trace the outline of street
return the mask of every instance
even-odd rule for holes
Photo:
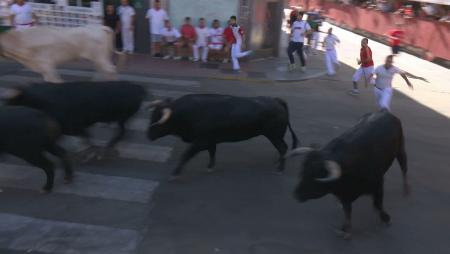
[[[39,191],[44,179],[42,171],[8,155],[2,155],[0,162],[0,254],[7,254],[210,254],[283,254],[304,253],[308,254],[449,253],[448,232],[450,228],[450,169],[450,130],[449,70],[423,61],[403,53],[397,62],[409,72],[430,79],[430,84],[411,79],[416,89],[410,92],[398,76],[394,81],[393,113],[401,119],[405,133],[412,194],[406,198],[402,196],[401,171],[396,161],[385,176],[385,208],[392,218],[391,226],[382,225],[372,206],[370,197],[362,197],[353,203],[353,236],[351,240],[340,239],[333,231],[343,223],[343,213],[339,203],[332,195],[300,204],[293,198],[292,193],[297,183],[302,157],[289,160],[284,175],[274,175],[278,154],[269,141],[261,137],[242,142],[218,145],[216,171],[207,173],[208,153],[204,152],[195,157],[184,170],[180,182],[167,182],[169,176],[187,145],[172,135],[150,143],[146,136],[150,113],[143,109],[129,123],[125,140],[118,145],[120,156],[97,161],[74,164],[75,178],[71,185],[63,185],[61,166],[57,166],[54,192],[45,195]],[[337,76],[329,77],[325,75],[301,81],[292,82],[252,79],[177,76],[152,72],[149,67],[147,73],[127,70],[121,73],[121,79],[133,81],[143,86],[156,98],[177,97],[193,93],[216,93],[243,96],[271,96],[283,98],[288,102],[292,126],[303,145],[324,145],[354,125],[363,114],[377,110],[372,90],[360,82],[361,92],[358,98],[347,95],[355,65],[351,64],[358,55],[360,36],[336,29],[336,33],[342,42],[337,55],[343,61]],[[40,80],[40,76],[11,61],[1,61],[0,66],[0,89]],[[92,71],[64,67],[59,70],[64,80],[82,80],[93,76]],[[97,125],[91,131],[97,143],[105,142],[113,134],[114,126]],[[378,53],[374,51],[376,65],[381,64],[387,51],[385,46],[373,46],[382,48]],[[77,139],[67,138],[62,142],[76,147]],[[291,144],[291,134],[285,134],[286,143]],[[319,64],[323,57],[321,52],[315,59]]]

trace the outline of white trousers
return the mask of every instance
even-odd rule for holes
[[[125,51],[133,53],[134,51],[134,31],[130,30],[130,28],[128,27],[122,27],[121,31],[123,46],[123,51]]]
[[[325,60],[327,69],[327,73],[330,75],[334,75],[336,73],[335,71],[334,64],[339,65],[339,61],[337,59],[337,54],[335,49],[329,50],[327,49],[325,52]]]
[[[191,47],[193,47],[193,50],[194,60],[198,60],[199,58],[199,52],[198,52],[201,47],[202,53],[201,60],[204,62],[208,61],[207,60],[209,47],[201,45],[195,45],[195,44]]]
[[[377,102],[380,109],[386,109],[390,110],[391,99],[393,94],[393,90],[391,87],[383,88],[385,89],[380,89],[376,87],[374,87],[374,91]]]
[[[320,33],[318,32],[313,32],[312,40],[314,41],[313,44],[313,48],[316,49],[318,48],[319,41],[320,37]]]
[[[239,70],[240,68],[239,62],[238,59],[242,57],[244,57],[250,54],[251,51],[249,51],[241,52],[241,43],[234,43],[236,44],[232,44],[231,53],[232,62],[233,66],[233,70]]]
[[[374,70],[374,67],[372,66],[369,67],[361,67],[357,70],[356,71],[353,76],[353,80],[354,82],[358,82],[361,78],[362,77],[364,77],[367,83],[369,83],[369,76],[370,78]]]

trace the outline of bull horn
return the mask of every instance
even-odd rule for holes
[[[328,182],[336,180],[341,177],[342,173],[342,171],[340,165],[335,161],[334,161],[329,160],[325,161],[325,167],[328,173],[327,177],[323,178],[316,178],[316,181],[324,182]]]
[[[299,147],[301,148],[297,148],[293,150],[292,150],[285,155],[285,158],[289,158],[299,155],[307,153],[314,150],[313,148],[307,147]]]
[[[164,108],[162,111],[163,115],[162,116],[158,122],[152,124],[152,126],[164,124],[170,117],[172,113],[172,110],[169,108]]]
[[[154,107],[158,105],[163,103],[165,101],[161,100],[156,100],[152,101],[145,106],[146,109],[149,110]]]
[[[22,91],[17,89],[6,89],[0,94],[0,98],[4,100],[12,99],[16,97],[22,93]]]

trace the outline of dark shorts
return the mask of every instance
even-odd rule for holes
[[[398,54],[400,51],[401,47],[399,46],[392,46],[392,53],[394,54]]]

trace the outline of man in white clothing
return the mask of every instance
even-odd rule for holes
[[[217,60],[219,60],[222,54],[221,55],[222,51],[225,41],[224,43],[224,35],[223,37],[224,30],[220,25],[220,21],[216,19],[212,21],[212,26],[209,31],[209,45],[208,43],[210,59],[211,58]]]
[[[233,41],[231,49],[231,56],[232,60],[233,70],[236,74],[240,72],[240,66],[239,61],[238,59],[249,55],[253,52],[250,50],[243,52],[242,51],[242,47],[243,37],[244,33],[240,26],[236,23],[237,19],[236,16],[231,16],[230,19],[230,26],[233,36]]]
[[[332,33],[332,28],[329,28],[328,33],[328,35],[324,38],[323,45],[326,51],[325,52],[325,58],[327,70],[327,74],[331,76],[336,74],[334,66],[335,64],[339,66],[340,65],[338,60],[337,59],[337,54],[335,48],[335,46],[336,42],[340,43],[340,40],[333,34]]]
[[[202,62],[205,63],[207,62],[208,52],[209,29],[205,26],[205,19],[200,17],[199,22],[199,26],[195,28],[196,32],[197,35],[195,44],[193,46],[193,54],[194,58],[193,60],[194,62],[199,61],[199,52],[198,52],[200,48],[202,49],[202,53],[201,58]]]
[[[302,20],[304,12],[299,12],[296,21],[292,23],[291,29],[290,40],[287,52],[289,59],[290,63],[289,67],[289,71],[293,71],[296,67],[294,58],[292,54],[296,51],[300,59],[301,63],[301,71],[305,72],[305,66],[306,64],[303,50],[304,44],[304,39],[311,31],[311,27],[307,22]]]
[[[172,26],[170,21],[169,20],[165,20],[165,26],[161,31],[162,41],[162,45],[164,49],[169,52],[162,58],[164,59],[168,59],[172,58],[175,60],[179,60],[181,57],[178,55],[180,50],[180,43],[178,43],[179,38],[180,40],[181,35],[177,29],[173,27]]]
[[[16,3],[12,5],[10,9],[11,13],[10,17],[12,26],[17,30],[30,27],[33,26],[35,21],[37,21],[37,17],[33,12],[32,6],[24,1],[25,0],[16,0]]]
[[[134,8],[129,5],[128,0],[121,0],[121,5],[118,9],[118,14],[120,17],[121,30],[123,46],[123,52],[126,53],[133,53],[134,51],[134,38],[135,16],[135,12]]]
[[[165,10],[161,8],[160,0],[154,0],[154,8],[149,9],[147,12],[146,17],[149,21],[149,25],[151,37],[151,46],[152,52],[154,57],[161,57],[161,44],[162,40],[161,36],[161,31],[164,27],[165,20],[168,20],[168,16]]]
[[[393,55],[389,55],[386,59],[385,64],[377,67],[374,71],[374,75],[376,76],[375,80],[374,91],[378,105],[382,109],[384,108],[390,110],[391,99],[393,92],[392,87],[392,83],[393,77],[396,73],[400,74],[410,88],[413,89],[412,85],[405,75],[407,74],[395,66],[393,66]]]

